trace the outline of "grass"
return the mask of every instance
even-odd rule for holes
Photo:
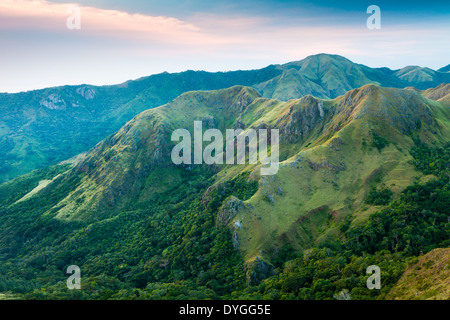
[[[448,267],[450,264],[450,248],[436,249],[419,258],[417,263],[409,267],[396,285],[387,296],[386,299],[403,300],[424,300],[432,298],[438,300],[450,300],[450,270]]]

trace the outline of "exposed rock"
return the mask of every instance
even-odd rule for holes
[[[232,241],[233,245],[234,248],[237,249],[239,248],[239,244],[236,229],[233,233]]]
[[[290,143],[296,143],[304,140],[318,123],[323,120],[325,113],[322,101],[318,99],[308,95],[299,100],[298,102],[290,107],[288,113],[278,120],[276,125],[280,130],[280,136],[282,140],[286,140]]]
[[[222,206],[219,210],[219,212],[216,220],[216,224],[217,226],[224,225],[228,225],[236,215],[240,209],[245,207],[245,205],[242,201],[237,198],[233,196],[231,196]]]
[[[76,92],[81,95],[81,96],[87,100],[90,100],[95,98],[96,94],[94,90],[94,89],[91,88],[87,86],[85,86],[83,87],[77,88]]]
[[[309,164],[310,166],[314,171],[318,171],[318,170],[323,168],[328,169],[332,171],[337,172],[346,170],[346,168],[345,163],[341,162],[339,164],[335,165],[331,164],[326,161],[323,161],[319,163],[311,162],[313,161],[309,160]]]
[[[255,260],[247,266],[248,270],[246,275],[248,284],[251,285],[257,285],[263,280],[273,275],[274,274],[273,269],[274,271],[274,268],[272,264],[266,262],[257,256]]]
[[[207,189],[202,196],[202,203],[205,208],[207,208],[206,207],[212,199],[211,194],[210,196],[211,192],[217,187],[214,185],[207,188]]]
[[[44,98],[39,102],[41,106],[43,106],[51,110],[62,110],[66,109],[66,103],[59,94],[50,94],[48,97]]]
[[[337,300],[351,300],[351,296],[348,290],[346,289],[343,290],[338,293],[339,294],[332,296]]]

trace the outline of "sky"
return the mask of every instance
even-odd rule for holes
[[[339,54],[355,62],[374,67],[388,67],[396,70],[411,64],[438,69],[450,64],[450,1],[403,1],[391,0],[329,1],[219,0],[93,0],[89,1],[39,0],[0,0],[0,92],[18,92],[55,86],[84,84],[103,85],[115,84],[164,71],[175,72],[190,70],[223,71],[257,69],[272,64],[281,64],[302,59],[310,55],[321,53]],[[369,29],[366,22],[372,14],[366,11],[371,4],[380,7],[380,29]]]

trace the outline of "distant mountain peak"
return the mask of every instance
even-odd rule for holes
[[[323,53],[318,53],[320,54],[316,54],[308,56],[303,59],[297,61],[289,62],[285,64],[281,65],[284,67],[301,66],[307,64],[313,63],[318,64],[324,64],[329,63],[333,61],[344,63],[352,64],[354,63],[350,60],[344,57],[339,55]]]
[[[294,62],[278,65],[273,65],[257,70],[220,72],[192,71],[173,73],[166,72],[128,81],[118,85],[100,86],[83,85],[77,86],[63,86],[13,94],[0,94],[0,128],[3,156],[0,153],[0,182],[13,178],[37,168],[62,161],[86,150],[117,130],[134,116],[143,111],[167,103],[185,92],[196,90],[214,90],[240,85],[255,88],[262,97],[285,101],[299,99],[304,96],[309,95],[322,99],[333,99],[343,95],[355,88],[360,88],[370,83],[386,87],[402,88],[414,87],[420,90],[435,88],[443,83],[450,83],[450,65],[437,71],[417,66],[409,66],[396,71],[386,68],[373,68],[355,63],[340,55],[324,53],[319,53]],[[444,90],[435,91],[428,97],[450,100]],[[26,153],[18,143],[28,145]],[[52,119],[50,126],[48,119]]]

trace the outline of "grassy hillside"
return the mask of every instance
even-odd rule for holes
[[[211,73],[189,71],[173,74],[163,73],[113,86],[96,87],[88,85],[59,87],[13,94],[0,94],[0,183],[39,168],[54,164],[86,151],[105,138],[118,130],[128,121],[142,111],[159,106],[168,102],[184,92],[202,89],[209,90],[229,87],[236,84],[251,85],[271,78],[281,73],[273,65],[259,70]]]
[[[409,258],[441,246],[448,246],[448,227],[445,211],[448,206],[448,146],[450,134],[450,111],[443,101],[427,99],[421,91],[365,85],[334,99],[320,99],[309,95],[285,102],[262,97],[256,89],[240,86],[220,90],[188,92],[162,106],[140,113],[114,134],[99,143],[76,163],[33,173],[0,186],[0,292],[10,292],[29,298],[215,298],[224,297],[328,299],[347,288],[354,298],[383,298],[395,284],[409,263]],[[259,176],[259,165],[174,165],[169,158],[173,143],[169,138],[174,129],[185,128],[192,132],[194,120],[201,120],[204,128],[278,128],[280,132],[280,169],[275,176]],[[364,266],[379,263],[384,267],[388,285],[380,292],[361,291],[365,275],[360,274]],[[65,289],[65,268],[74,263],[83,269],[84,290],[68,293]]]
[[[209,73],[200,71],[189,71],[171,74],[163,73],[127,82],[117,85],[100,87],[87,85],[58,87],[13,94],[0,94],[0,183],[36,169],[52,165],[86,151],[102,140],[120,129],[124,124],[142,111],[165,104],[185,92],[195,90],[209,90],[225,88],[235,85],[253,86],[264,97],[285,101],[311,95],[324,99],[333,99],[351,90],[370,83],[388,87],[404,88],[410,85],[422,90],[435,87],[442,83],[450,83],[450,73],[415,67],[408,67],[395,71],[385,68],[372,68],[351,62],[343,56],[321,54],[308,57],[300,61],[279,65],[273,65],[257,70]]]
[[[429,299],[450,300],[450,248],[436,249],[419,258],[418,261],[407,269],[399,281],[389,293],[386,298],[400,300],[424,300]]]
[[[291,244],[295,249],[302,249],[325,240],[337,232],[335,228],[348,214],[353,213],[355,217],[354,223],[362,223],[375,208],[365,202],[371,188],[383,186],[397,194],[421,176],[410,163],[412,158],[408,151],[413,147],[415,138],[437,146],[445,144],[449,136],[449,110],[438,106],[411,91],[381,88],[372,85],[351,91],[341,98],[324,104],[325,114],[331,114],[327,123],[309,146],[284,160],[277,175],[273,177],[263,177],[257,194],[248,201],[252,209],[243,210],[237,217],[244,227],[236,232],[240,248],[247,260],[253,260],[258,254],[270,258],[274,253],[273,243]],[[435,119],[433,114],[439,115]]]
[[[391,70],[387,68],[370,68],[364,65],[356,64],[341,56],[324,54],[313,55],[300,61],[288,63],[278,67],[283,73],[265,82],[256,85],[255,87],[266,97],[274,98],[282,100],[293,99],[309,94],[321,98],[334,98],[343,94],[352,89],[358,88],[367,84],[374,84],[386,87],[392,87],[403,88],[408,86],[412,86],[421,89],[426,89],[450,82],[450,78],[446,72],[411,66],[398,70]]]

